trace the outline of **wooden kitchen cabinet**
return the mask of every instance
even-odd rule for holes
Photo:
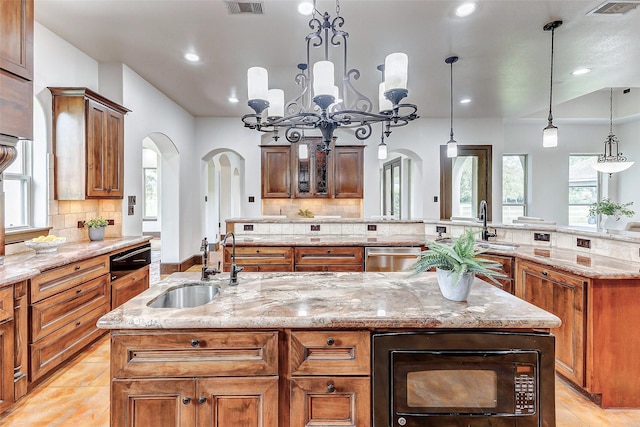
[[[332,154],[334,157],[334,194],[335,198],[352,198],[359,199],[363,198],[364,164],[364,145],[358,145],[356,146],[336,146]]]
[[[128,426],[133,427],[148,426],[220,426],[277,427],[279,402],[278,351],[278,332],[267,331],[257,332],[218,332],[199,331],[195,332],[125,332],[112,334],[112,359],[111,364],[112,380],[111,427]]]
[[[307,137],[302,141],[291,145],[281,146],[265,145],[261,146],[262,154],[262,198],[363,198],[364,162],[364,145],[347,146],[335,145],[335,140],[331,145],[331,150],[328,155],[320,149],[325,145],[320,137]],[[299,146],[305,146],[307,155],[302,157],[299,150]]]
[[[0,413],[7,409],[14,401],[14,384],[13,380],[14,370],[14,311],[13,286],[6,286],[0,290]]]
[[[55,158],[55,200],[77,200],[107,198],[112,199],[123,199],[124,147],[124,116],[129,110],[87,88],[50,88],[53,98],[53,150]]]
[[[290,411],[291,427],[301,427],[317,425],[328,426],[344,426],[367,427],[371,426],[370,391],[370,333],[365,331],[334,331],[291,331],[289,351],[290,355],[291,394]]]
[[[364,271],[364,248],[343,246],[338,247],[318,246],[312,247],[295,247],[295,258],[294,263],[296,272],[332,271],[333,272],[360,272]]]
[[[262,198],[287,198],[291,197],[291,151],[289,146],[261,146],[262,177],[261,178]]]
[[[290,272],[294,271],[293,264],[294,257],[293,256],[294,251],[292,247],[264,246],[266,247],[236,247],[235,253],[236,259],[236,264],[243,267],[245,272]],[[225,245],[223,259],[223,271],[230,271],[230,267],[232,262],[232,248]]]
[[[562,320],[562,326],[550,330],[556,336],[556,370],[579,386],[585,387],[585,345],[586,339],[585,316],[588,280],[583,278],[548,267],[525,261],[518,260],[517,267],[516,296],[556,315]]]
[[[34,0],[0,0],[0,65],[0,134],[26,139],[33,139],[33,43],[34,21]]]
[[[501,268],[500,272],[507,276],[506,278],[498,278],[494,279],[499,283],[499,285],[482,275],[477,275],[478,278],[503,290],[512,294],[513,294],[515,290],[513,274],[515,269],[514,266],[515,262],[513,257],[501,255],[483,253],[481,257],[501,264]]]
[[[149,288],[149,266],[147,265],[128,274],[111,281],[111,310],[118,307],[145,290]]]
[[[42,273],[29,280],[29,307],[30,321],[29,354],[29,381],[33,383],[40,380],[104,333],[104,331],[96,327],[97,320],[109,311],[111,306],[109,268],[109,258],[105,255],[59,267]]]

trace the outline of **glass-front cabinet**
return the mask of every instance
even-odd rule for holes
[[[325,145],[320,138],[315,137],[311,138],[306,138],[296,144],[292,144],[293,156],[293,175],[294,197],[298,198],[313,197],[332,197],[332,185],[333,174],[330,173],[332,163],[328,160],[331,154],[327,155],[321,148]],[[335,148],[335,141],[331,145],[332,153]]]

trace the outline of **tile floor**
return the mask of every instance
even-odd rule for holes
[[[109,427],[109,336],[104,336],[80,354],[66,366],[54,374],[17,403],[7,412],[0,416],[0,427]],[[589,401],[560,380],[556,380],[556,401],[557,427],[640,427],[640,410],[604,410]],[[158,267],[159,251],[153,251],[152,276],[154,268],[153,264]],[[156,278],[151,283],[156,283],[159,279],[159,269],[156,267]],[[212,258],[216,260],[220,253],[213,253]]]

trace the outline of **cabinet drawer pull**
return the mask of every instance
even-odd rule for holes
[[[80,265],[76,265],[75,269],[76,271],[81,269],[81,266]]]
[[[81,323],[79,320],[77,323],[76,321],[76,326],[80,326],[81,324]]]
[[[188,405],[191,401],[192,400],[188,397],[184,397],[182,400],[182,403],[186,405]]]
[[[335,342],[333,338],[331,337],[329,337],[326,342],[329,346],[333,345]]]
[[[191,346],[194,347],[198,347],[199,345],[199,340],[195,339],[192,339],[191,342]]]
[[[331,250],[327,250],[327,254],[330,254],[331,252]]]
[[[329,383],[327,386],[327,390],[329,393],[333,393],[335,391],[335,387],[333,383]]]
[[[542,273],[542,275],[547,276],[548,274],[549,273],[545,270],[543,270]]]
[[[260,251],[261,250],[256,250],[256,253],[259,253]]]
[[[202,396],[198,398],[198,400],[199,404],[203,404],[206,403],[207,399],[206,397]]]
[[[82,289],[77,289],[76,291],[76,295],[77,294],[82,292]]]

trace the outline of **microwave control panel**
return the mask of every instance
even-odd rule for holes
[[[535,404],[536,400],[536,389],[534,369],[533,365],[517,365],[514,379],[515,403],[515,415],[526,415],[535,414],[536,410]]]

